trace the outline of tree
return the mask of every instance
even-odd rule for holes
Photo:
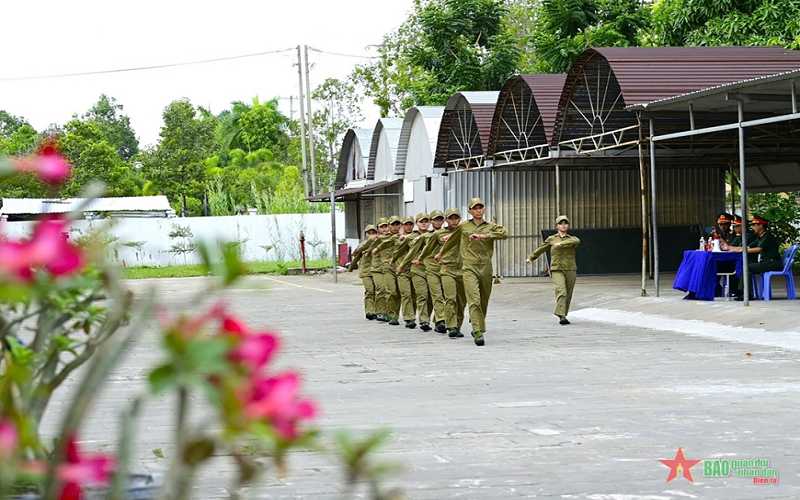
[[[82,116],[83,120],[95,123],[100,130],[103,137],[107,142],[117,153],[122,160],[128,161],[139,152],[139,144],[134,131],[131,127],[129,117],[117,113],[123,111],[123,105],[117,104],[115,98],[101,94],[97,103]]]
[[[4,110],[0,110],[0,137],[9,137],[24,125],[27,125],[27,121],[25,118],[12,115]]]
[[[417,0],[410,16],[396,31],[386,36],[379,48],[380,59],[355,69],[353,77],[380,108],[383,116],[403,110],[411,104],[422,105],[443,105],[455,91],[499,90],[507,78],[518,69],[520,50],[505,21],[506,7],[500,0]]]
[[[219,146],[215,139],[215,133],[218,123],[216,118],[212,116],[201,116],[187,98],[171,102],[165,109],[163,115],[164,124],[161,129],[159,142],[155,148],[142,155],[143,170],[145,177],[153,183],[149,190],[154,189],[167,195],[173,205],[178,207],[182,216],[200,214],[206,183],[205,161]],[[190,214],[189,205],[193,207]]]
[[[317,136],[315,140],[319,146],[316,150],[324,152],[326,161],[317,164],[327,166],[328,185],[334,180],[337,169],[340,148],[345,134],[352,124],[361,122],[363,117],[353,82],[329,78],[313,91],[312,96],[316,103],[314,115],[314,129]],[[324,172],[318,172],[318,178],[325,178]]]
[[[250,152],[262,149],[268,149],[274,152],[283,151],[288,140],[287,136],[288,118],[279,111],[277,99],[273,99],[262,104],[256,96],[250,105],[240,101],[233,101],[231,110],[223,111],[218,117],[219,125],[217,129],[217,138],[222,147],[227,150],[239,149]]]
[[[531,44],[534,48],[534,58],[533,71],[544,73],[567,73],[579,54],[591,47],[622,47],[643,45],[652,24],[650,6],[637,0],[544,0],[534,7],[531,13],[532,25],[530,37]]]
[[[800,48],[800,3],[795,1],[775,0],[732,0],[727,2],[694,0],[662,0],[653,6],[653,43],[663,46],[704,45],[780,45],[795,49]]]

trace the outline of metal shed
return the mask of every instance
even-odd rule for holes
[[[354,187],[356,183],[362,183],[366,184],[367,178],[367,170],[370,146],[373,133],[373,129],[348,129],[344,137],[341,149],[340,156],[335,185],[335,189],[343,189],[345,186]],[[366,151],[367,155],[363,155]]]
[[[367,176],[370,181],[382,181],[402,178],[402,172],[398,173],[396,170],[396,161],[401,128],[404,119],[398,118],[380,118],[374,129],[371,141]]]
[[[409,109],[403,121],[399,140],[396,172],[403,172],[404,182],[404,213],[413,216],[421,212],[429,212],[436,209],[444,210],[444,176],[433,171],[433,159],[436,148],[439,130],[445,108],[440,106],[418,106]]]

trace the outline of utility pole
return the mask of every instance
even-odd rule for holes
[[[306,89],[306,94],[308,113],[309,149],[311,172],[311,188],[312,194],[316,194],[316,182],[315,161],[314,140],[313,117],[312,107],[311,105],[312,101],[309,78],[308,49],[307,45],[304,45],[305,66]]]
[[[306,197],[310,195],[309,187],[307,171],[306,140],[305,119],[303,97],[303,67],[301,55],[301,48],[299,44],[297,48],[299,84],[300,121],[301,139],[302,165],[302,175],[304,182],[304,190]]]

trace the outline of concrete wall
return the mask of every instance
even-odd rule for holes
[[[131,266],[143,265],[158,266],[182,264],[199,262],[195,253],[182,254],[170,251],[173,246],[181,242],[181,238],[169,238],[174,226],[189,227],[192,233],[191,241],[224,242],[240,242],[241,254],[244,261],[279,261],[300,260],[299,233],[303,230],[306,240],[306,254],[308,259],[331,258],[331,214],[289,214],[158,219],[124,219],[87,221],[83,220],[73,222],[69,238],[75,239],[93,234],[106,227],[109,232],[107,255],[109,260]],[[0,234],[13,238],[31,235],[34,222],[8,222],[0,225]],[[337,211],[336,218],[337,240],[344,237],[344,214]],[[128,244],[134,242],[144,242],[140,249]],[[355,240],[347,242],[353,246]]]

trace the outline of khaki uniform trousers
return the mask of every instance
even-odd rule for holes
[[[387,313],[390,319],[399,318],[400,308],[400,301],[397,275],[392,269],[383,273],[385,286],[386,308]]]
[[[400,308],[402,312],[403,319],[406,321],[415,320],[416,316],[413,285],[410,271],[406,271],[397,275],[397,280],[400,298]]]
[[[440,271],[434,271],[426,270],[425,275],[432,304],[433,319],[435,322],[444,321],[446,322],[445,303],[442,278]]]
[[[463,280],[467,303],[469,307],[470,320],[473,332],[486,332],[486,326],[485,320],[492,288],[492,264],[478,264],[474,265],[464,266],[463,271]]]
[[[577,275],[577,270],[565,270],[563,271],[551,270],[551,275],[554,283],[556,302],[555,315],[560,317],[567,316],[570,306]]]
[[[464,311],[466,302],[464,282],[461,269],[442,266],[440,272],[444,298],[444,308],[445,320],[447,328],[456,328],[460,329],[464,320]]]
[[[376,296],[375,283],[372,276],[373,275],[361,276],[362,283],[365,289],[364,296],[364,308],[366,314],[370,314],[377,313],[376,306]]]
[[[430,323],[430,311],[431,299],[425,271],[420,271],[418,272],[412,269],[411,276],[415,298],[416,306],[416,310],[418,314],[420,323]]]
[[[372,278],[375,289],[375,314],[387,314],[385,282],[384,277],[384,273],[372,270]]]

